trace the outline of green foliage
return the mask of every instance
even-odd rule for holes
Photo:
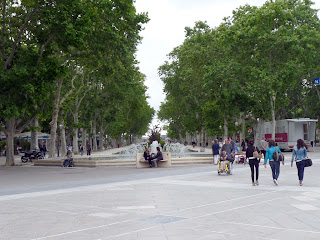
[[[161,140],[160,139],[159,143],[163,149],[164,144],[165,146],[165,141]]]
[[[242,113],[263,119],[271,119],[273,110],[276,114],[276,118],[281,119],[287,117],[310,117],[317,118],[320,113],[319,105],[311,103],[316,99],[320,100],[319,90],[312,85],[313,78],[320,75],[320,68],[318,63],[320,59],[320,44],[318,40],[320,36],[320,22],[317,16],[317,11],[311,7],[313,2],[300,0],[294,1],[281,0],[277,1],[267,1],[262,7],[253,7],[246,5],[236,9],[231,17],[225,18],[223,23],[215,29],[210,29],[204,22],[196,22],[194,29],[186,27],[186,38],[183,44],[177,47],[169,54],[169,59],[159,69],[160,76],[165,85],[166,101],[161,106],[158,115],[160,119],[169,121],[168,135],[177,137],[179,133],[187,132],[192,133],[198,132],[203,129],[210,135],[222,134],[223,121],[227,120],[230,132],[239,131],[239,127],[235,128],[234,123]]]
[[[15,2],[17,1],[3,1],[7,8],[1,8],[0,15],[0,52],[1,56],[0,83],[0,121],[3,126],[8,120],[13,118],[23,125],[34,116],[38,117],[48,132],[50,128],[49,123],[52,117],[54,100],[58,87],[58,79],[63,81],[60,100],[65,97],[64,101],[59,103],[64,115],[59,117],[64,119],[67,127],[83,127],[90,130],[93,122],[97,122],[106,134],[117,137],[123,134],[142,135],[146,132],[154,114],[154,110],[148,105],[146,95],[145,78],[139,71],[135,57],[137,46],[141,39],[139,35],[143,25],[149,21],[146,13],[136,13],[133,0],[110,1],[106,0],[88,1],[77,0],[55,1],[41,1],[35,0]]]
[[[5,144],[6,146],[6,141],[0,141],[0,151],[1,153],[4,149]]]

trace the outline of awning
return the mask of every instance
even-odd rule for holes
[[[318,122],[318,120],[316,119],[304,118],[301,118],[297,119],[286,119],[287,121],[294,122]]]
[[[31,139],[31,132],[23,132],[25,133],[15,134],[15,137],[18,137],[26,139]],[[38,139],[50,139],[50,134],[38,132]]]

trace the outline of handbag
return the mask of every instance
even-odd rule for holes
[[[305,167],[309,167],[312,166],[312,160],[310,158],[306,158],[305,161]]]
[[[262,158],[262,154],[258,153],[257,149],[256,147],[254,153],[253,151],[253,156],[254,158],[258,158],[261,159]]]

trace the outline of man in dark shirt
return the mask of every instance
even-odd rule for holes
[[[211,142],[213,143],[212,146],[212,152],[214,157],[213,164],[218,164],[219,160],[219,151],[220,147],[218,143],[218,140],[217,139]]]
[[[157,161],[163,160],[163,156],[161,150],[160,152],[160,147],[155,148],[157,149],[157,154],[153,157],[151,157],[151,159],[154,163],[155,167],[157,167]]]

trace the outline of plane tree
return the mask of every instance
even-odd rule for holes
[[[60,108],[73,92],[77,92],[83,85],[76,86],[75,81],[81,82],[81,75],[94,70],[99,70],[101,65],[112,65],[115,57],[125,59],[129,56],[131,58],[140,39],[139,33],[142,29],[142,24],[148,21],[146,14],[136,14],[132,0],[114,1],[99,0],[95,1],[68,0],[64,1],[41,1],[37,0],[25,1],[6,0],[2,2],[0,32],[0,52],[1,56],[0,89],[0,109],[1,123],[7,138],[8,152],[6,165],[14,165],[13,156],[13,140],[14,134],[23,131],[43,108],[47,104],[51,101],[53,106],[51,126],[51,145],[50,153],[54,155],[56,134]],[[112,52],[104,50],[110,48],[117,50]],[[84,62],[85,56],[92,61]],[[97,68],[92,67],[95,60]],[[51,92],[55,92],[53,98]],[[85,86],[88,81],[84,81]]]
[[[308,38],[314,35],[314,32],[319,30],[319,21],[316,10],[311,8],[313,2],[306,0],[289,1],[283,0],[281,1],[268,1],[260,8],[256,7],[244,6],[234,11],[233,15],[230,19],[230,26],[229,31],[230,41],[233,42],[233,52],[235,52],[238,60],[249,73],[245,84],[247,92],[255,101],[258,107],[252,109],[252,114],[261,119],[271,120],[272,124],[272,138],[275,139],[275,120],[280,117],[281,112],[280,110],[289,106],[290,100],[288,97],[293,90],[298,88],[301,83],[308,75],[307,64],[305,55],[309,55],[310,51],[313,47],[308,43]]]
[[[8,151],[6,163],[7,166],[14,165],[13,151],[14,153],[13,141],[14,135],[24,130],[31,122],[41,110],[43,105],[47,103],[48,93],[54,84],[54,80],[58,78],[63,74],[64,70],[59,59],[59,54],[55,50],[54,45],[62,49],[78,45],[82,35],[86,20],[84,12],[85,6],[82,1],[40,1],[36,0],[28,1],[18,1],[8,0],[2,2],[0,32],[1,32],[0,49],[1,59],[0,82],[0,111],[1,121],[4,127],[3,130],[6,134]]]

